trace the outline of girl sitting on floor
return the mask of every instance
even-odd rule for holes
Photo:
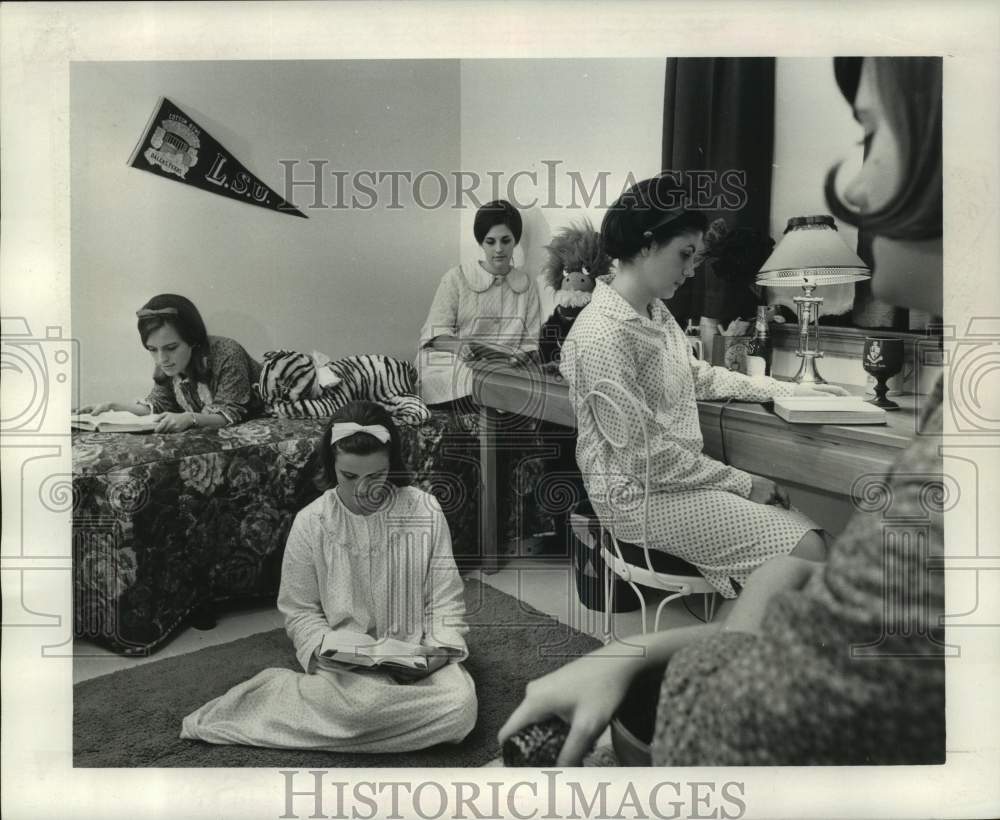
[[[404,752],[464,739],[477,721],[477,701],[473,680],[461,664],[466,657],[463,585],[454,563],[448,526],[435,497],[410,485],[402,465],[399,436],[388,412],[374,403],[359,400],[338,410],[324,436],[320,456],[329,490],[298,513],[286,542],[278,604],[303,672],[274,668],[265,670],[184,718],[180,737],[214,743],[345,752]],[[421,670],[394,665],[368,667],[341,660],[360,646],[377,656],[387,640],[407,643],[409,660],[419,659]],[[344,650],[328,656],[332,644]]]
[[[136,314],[139,335],[154,364],[153,387],[145,399],[128,402],[110,401],[80,408],[77,412],[99,414],[109,410],[127,411],[140,416],[160,414],[155,433],[182,432],[196,427],[218,428],[242,422],[263,412],[263,404],[254,389],[261,367],[240,344],[230,338],[208,335],[205,324],[196,306],[185,297],[173,294],[160,294],[149,300]]]

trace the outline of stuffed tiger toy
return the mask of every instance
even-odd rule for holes
[[[279,350],[266,352],[257,388],[268,409],[276,415],[287,418],[313,418],[330,416],[350,401],[361,400],[373,401],[388,410],[397,424],[403,426],[420,426],[431,418],[430,410],[416,393],[417,371],[411,363],[380,355],[357,355],[330,362],[319,353],[313,356],[293,351]]]

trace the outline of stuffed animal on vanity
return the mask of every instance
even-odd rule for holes
[[[597,279],[609,273],[612,260],[601,248],[600,236],[588,219],[580,223],[574,223],[558,232],[547,246],[548,255],[543,270],[543,277],[556,294],[556,305],[551,315],[542,326],[539,339],[539,350],[543,364],[550,365],[557,364],[560,358],[562,345],[577,316],[590,301]]]

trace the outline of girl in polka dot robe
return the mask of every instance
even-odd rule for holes
[[[642,488],[647,460],[650,468],[648,539],[650,548],[666,551],[691,563],[727,598],[737,595],[733,582],[743,585],[752,571],[770,558],[789,553],[814,560],[825,558],[825,542],[816,524],[788,507],[787,495],[770,480],[723,464],[704,455],[696,399],[733,399],[760,402],[776,396],[817,392],[809,387],[780,382],[767,377],[748,377],[694,358],[685,335],[660,300],[669,298],[694,271],[707,219],[700,213],[662,207],[664,177],[637,183],[608,210],[601,228],[605,249],[618,260],[618,274],[608,283],[598,282],[590,305],[579,315],[564,344],[561,371],[570,386],[578,423],[577,463],[598,516],[625,541],[640,542],[643,534]],[[585,402],[587,396],[603,379],[614,382],[612,392],[624,391],[636,401]],[[843,394],[842,388],[822,385],[823,392]],[[649,439],[643,443],[640,421],[644,421]],[[624,434],[632,446],[618,448]]]

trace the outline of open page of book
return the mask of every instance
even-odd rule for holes
[[[160,418],[160,414],[140,416],[128,411],[108,411],[96,415],[86,414],[78,414],[71,417],[71,427],[82,430],[116,432],[145,432],[154,430]]]
[[[320,654],[324,657],[346,663],[363,666],[395,665],[416,669],[425,669],[427,665],[427,657],[421,654],[419,645],[388,638],[378,640],[369,636],[347,631],[329,631],[324,637]]]
[[[480,340],[468,340],[466,343],[477,359],[492,360],[508,360],[514,358],[517,354],[517,350],[513,347],[509,347],[499,343]]]

